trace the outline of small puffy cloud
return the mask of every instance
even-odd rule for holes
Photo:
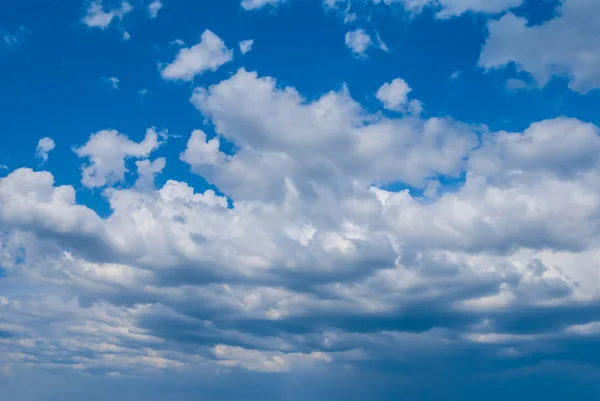
[[[138,91],[138,94],[143,97],[149,93],[149,90],[145,88],[143,88]]]
[[[158,133],[153,129],[148,129],[144,138],[140,143],[131,140],[126,136],[114,130],[103,130],[91,135],[88,141],[82,146],[74,149],[75,153],[81,158],[86,158],[90,162],[82,166],[82,185],[89,188],[99,187],[123,181],[127,170],[125,164],[125,160],[129,158],[147,158],[151,152],[158,148],[161,144]]]
[[[423,112],[422,103],[418,100],[414,99],[410,100],[408,96],[412,90],[408,84],[401,78],[396,78],[390,82],[382,85],[376,93],[376,98],[382,102],[385,109],[400,112],[407,112],[413,115],[419,115]]]
[[[356,55],[361,57],[365,56],[368,49],[373,43],[371,38],[364,30],[359,28],[353,31],[350,31],[345,34],[345,43],[348,48]]]
[[[122,2],[119,8],[117,8],[105,11],[102,0],[94,0],[89,3],[86,13],[82,21],[89,27],[99,28],[103,30],[107,28],[115,18],[121,20],[127,14],[132,11],[133,8],[129,2],[125,1]]]
[[[287,0],[242,0],[241,5],[242,8],[249,11],[252,10],[256,10],[264,7],[269,5],[272,6],[277,6],[281,4]]]
[[[254,41],[251,39],[247,39],[249,40],[244,40],[239,42],[239,47],[242,54],[245,54],[252,50],[252,48]]]
[[[163,5],[161,1],[159,0],[153,0],[148,6],[148,13],[151,19],[152,18],[157,18],[158,14],[158,12],[162,9]]]
[[[518,70],[530,73],[539,86],[544,86],[554,76],[565,78],[569,81],[569,86],[574,92],[585,93],[596,88],[600,88],[600,71],[597,67],[600,63],[600,43],[597,39],[600,34],[600,27],[596,17],[600,12],[600,1],[564,0],[558,7],[554,18],[540,25],[531,26],[526,18],[509,13],[497,20],[488,22],[489,35],[482,49],[478,64],[488,70],[502,68],[514,63]]]
[[[44,164],[48,159],[48,153],[55,148],[55,142],[49,137],[44,137],[38,141],[38,144],[36,150],[36,157],[40,159]]]
[[[113,89],[117,90],[120,89],[120,79],[116,77],[112,76],[114,77],[107,77],[103,79],[106,83],[110,85]]]
[[[182,48],[178,53],[174,61],[166,66],[161,72],[163,78],[169,80],[180,80],[189,81],[193,80],[195,76],[203,73],[208,70],[216,71],[222,65],[233,59],[233,51],[227,48],[225,44],[219,37],[209,30],[205,30],[201,37],[201,42],[189,48]]]
[[[173,46],[177,46],[181,47],[185,45],[185,42],[183,40],[179,39],[175,39],[168,43]]]
[[[386,109],[398,111],[404,109],[408,101],[408,95],[412,90],[408,84],[402,78],[397,78],[388,83],[383,84],[378,90],[376,94],[377,99],[381,101]]]

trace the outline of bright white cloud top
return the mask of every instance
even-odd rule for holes
[[[199,75],[209,70],[216,71],[219,67],[233,59],[233,53],[218,36],[209,30],[205,30],[201,37],[201,42],[189,48],[182,48],[178,53],[174,61],[166,66],[161,72],[162,78],[170,80],[178,80],[191,81],[197,75]]]
[[[38,141],[36,151],[36,155],[44,164],[48,160],[48,156],[49,152],[55,148],[55,143],[53,139],[49,137],[44,137]]]

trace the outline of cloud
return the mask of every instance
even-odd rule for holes
[[[92,28],[98,28],[104,30],[111,24],[114,19],[122,20],[125,15],[131,12],[133,8],[129,2],[125,1],[121,2],[121,7],[105,11],[102,0],[96,0],[89,2],[86,13],[86,14],[83,18],[83,23]]]
[[[48,137],[44,137],[38,141],[36,152],[36,157],[40,159],[44,164],[48,159],[48,153],[55,148],[55,143],[52,139]]]
[[[114,89],[117,90],[121,89],[120,88],[120,79],[116,77],[107,77],[102,79]]]
[[[512,8],[515,8],[523,4],[523,0],[373,0],[374,3],[383,3],[388,4],[399,3],[408,11],[412,13],[420,13],[425,7],[432,7],[438,10],[436,13],[436,18],[443,19],[456,17],[468,12],[488,14],[500,14]]]
[[[415,99],[409,100],[408,95],[412,90],[404,80],[400,78],[396,78],[389,83],[386,83],[381,86],[376,93],[376,98],[382,102],[385,109],[400,112],[405,112],[415,115],[420,115],[423,110],[422,103],[418,100]]]
[[[487,70],[503,68],[513,63],[518,70],[531,74],[538,86],[545,86],[553,76],[561,77],[567,79],[572,90],[584,94],[600,86],[600,74],[595,66],[600,62],[600,46],[596,39],[600,31],[594,16],[600,12],[599,2],[583,0],[564,0],[558,7],[555,17],[539,25],[531,26],[527,19],[510,13],[488,23],[489,35],[482,49],[479,61],[479,65]]]
[[[79,158],[88,158],[89,164],[82,166],[82,185],[89,188],[98,187],[102,187],[108,184],[116,183],[124,180],[124,176],[127,171],[125,164],[126,158],[144,158],[149,156],[151,152],[158,148],[161,144],[158,133],[153,129],[148,129],[143,140],[138,143],[130,140],[125,136],[114,130],[103,130],[91,135],[88,141],[83,145],[73,149]]]
[[[219,369],[235,375],[242,371],[278,375],[332,372],[408,372],[409,381],[434,372],[474,377],[484,369],[492,378],[509,368],[535,366],[546,360],[594,361],[597,356],[586,343],[597,331],[600,284],[597,266],[600,242],[600,128],[576,119],[560,118],[536,122],[521,132],[492,132],[444,117],[425,118],[407,113],[389,116],[363,108],[344,87],[312,99],[270,77],[241,69],[223,81],[194,91],[191,100],[207,123],[191,133],[179,158],[208,182],[210,189],[195,190],[190,182],[174,180],[164,166],[178,162],[150,156],[165,140],[151,128],[139,142],[116,131],[100,130],[74,151],[84,160],[82,184],[89,189],[119,183],[100,192],[111,212],[101,215],[78,201],[74,186],[57,184],[52,173],[20,168],[0,179],[0,261],[3,289],[19,286],[19,291],[3,291],[0,306],[0,342],[0,359],[18,367],[93,375],[152,377],[162,372],[203,377]],[[391,103],[406,106],[408,98],[390,89]],[[128,161],[135,162],[134,180],[126,177]],[[441,356],[450,363],[448,372],[435,363]]]
[[[17,48],[26,40],[27,36],[31,35],[31,31],[25,27],[21,25],[15,31],[11,33],[7,32],[2,32],[1,34],[4,45],[9,49],[13,49]]]
[[[158,14],[158,12],[162,9],[163,5],[161,1],[159,0],[153,0],[148,6],[148,13],[151,19],[152,18],[157,18]]]
[[[242,0],[241,3],[241,7],[246,10],[250,11],[251,10],[256,10],[262,8],[266,6],[277,6],[285,2],[287,0]]]
[[[251,39],[247,39],[249,40],[244,40],[239,42],[239,47],[242,54],[245,54],[252,50],[253,42],[255,42]]]
[[[350,31],[345,34],[345,43],[348,48],[356,55],[361,57],[365,57],[368,49],[372,44],[372,40],[368,34],[364,30],[359,28],[353,31]]]
[[[381,101],[386,109],[399,111],[405,108],[408,103],[408,95],[412,90],[404,80],[399,77],[388,83],[383,84],[378,90],[376,94],[377,99]]]
[[[219,67],[233,59],[233,51],[227,48],[225,44],[219,37],[209,30],[205,30],[201,37],[201,42],[189,48],[184,48],[179,51],[174,61],[166,66],[161,72],[163,78],[169,80],[180,80],[189,81],[193,80],[196,75],[199,75],[209,70],[216,71]]]

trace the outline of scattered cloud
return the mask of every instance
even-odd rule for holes
[[[132,141],[122,134],[114,130],[103,130],[91,135],[87,143],[79,147],[73,149],[79,158],[87,159],[89,163],[82,165],[82,185],[87,188],[102,187],[106,185],[120,182],[124,180],[127,169],[125,163],[126,159],[131,158],[137,159],[146,158],[156,149],[161,145],[159,134],[153,129],[148,129],[143,140],[139,143]]]
[[[379,48],[381,50],[385,52],[389,52],[389,49],[385,42],[381,39],[380,34],[376,31],[375,30],[376,37],[376,41]]]
[[[514,63],[518,70],[529,73],[540,87],[546,85],[554,75],[567,79],[572,90],[583,94],[600,87],[600,72],[596,67],[600,61],[600,45],[596,39],[600,33],[600,27],[597,23],[596,16],[600,11],[600,3],[595,1],[565,0],[560,3],[554,18],[540,25],[530,26],[526,18],[507,13],[498,20],[493,20],[488,23],[489,35],[482,49],[479,61],[479,65],[487,70],[502,68]]]
[[[242,54],[245,54],[252,50],[252,48],[254,41],[251,39],[247,39],[249,40],[244,40],[239,42],[239,47]]]
[[[424,8],[431,7],[437,9],[436,17],[440,19],[445,19],[459,16],[466,13],[500,14],[512,8],[516,8],[523,4],[523,0],[372,0],[376,4],[380,3],[391,4],[395,3],[400,4],[409,12],[417,14],[422,12]]]
[[[222,65],[233,59],[233,51],[227,48],[225,44],[219,37],[209,30],[205,30],[201,37],[201,42],[189,48],[182,48],[177,55],[174,61],[166,66],[161,72],[163,78],[169,80],[180,80],[189,81],[193,80],[196,75],[199,75],[209,70],[215,71]]]
[[[376,98],[382,102],[385,109],[400,112],[407,112],[414,115],[420,115],[423,110],[421,101],[415,99],[409,100],[408,95],[412,90],[408,84],[401,78],[396,78],[390,82],[382,85],[376,93]]]
[[[352,31],[347,32],[345,36],[345,43],[348,48],[356,55],[360,57],[365,57],[368,49],[372,44],[372,39],[364,30],[360,28]]]
[[[49,152],[55,148],[55,144],[54,140],[48,137],[44,137],[38,141],[36,152],[36,157],[40,159],[43,164],[48,160],[48,156]]]
[[[246,10],[250,11],[251,10],[255,10],[260,9],[266,6],[277,6],[285,2],[287,0],[242,0],[241,3],[241,7]]]
[[[159,11],[162,9],[163,5],[161,1],[159,0],[153,0],[148,6],[148,12],[149,16],[153,19],[157,18]]]
[[[120,7],[106,11],[104,6],[102,0],[94,0],[89,3],[83,21],[88,27],[97,28],[104,30],[111,24],[114,19],[122,20],[125,15],[131,12],[133,8],[129,2],[125,1],[121,3]]]
[[[116,77],[112,76],[114,77],[107,77],[102,79],[108,84],[115,90],[119,90],[120,88],[120,79]]]

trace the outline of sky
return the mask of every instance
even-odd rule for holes
[[[25,0],[0,3],[0,392],[6,400],[219,401],[413,401],[446,400],[469,401],[593,399],[600,389],[600,24],[600,1],[590,0]]]

